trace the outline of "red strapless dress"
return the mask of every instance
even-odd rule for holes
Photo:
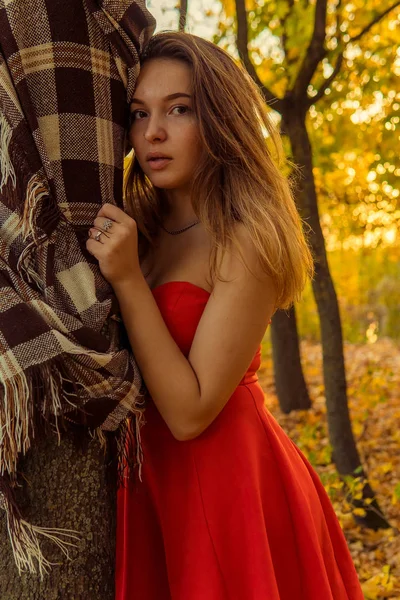
[[[347,545],[329,499],[318,477],[306,459],[265,408],[263,391],[256,379],[261,357],[258,352],[236,390],[218,417],[199,438],[183,442],[175,440],[151,400],[146,411],[146,422],[142,430],[144,457],[142,480],[131,489],[121,489],[118,496],[116,594],[118,600],[364,600]],[[188,282],[170,282],[154,289],[154,296],[171,334],[184,354],[188,355],[197,326],[209,297],[208,292]]]

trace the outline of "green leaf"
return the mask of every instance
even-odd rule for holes
[[[400,483],[399,483],[395,486],[394,493],[395,497],[399,500],[400,500]]]

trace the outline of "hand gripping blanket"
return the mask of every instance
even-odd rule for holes
[[[143,411],[140,375],[121,332],[121,323],[112,290],[102,277],[96,263],[85,249],[87,233],[101,205],[111,201],[122,207],[122,174],[129,106],[139,68],[138,55],[154,30],[154,21],[141,0],[0,0],[0,506],[6,512],[9,535],[18,569],[35,571],[35,558],[41,572],[49,565],[39,549],[38,534],[49,536],[60,545],[68,543],[68,534],[38,527],[25,521],[17,507],[13,490],[18,483],[18,458],[32,448],[39,431],[59,435],[69,423],[83,425],[98,432],[119,431],[120,450],[124,445],[123,434],[127,416],[131,415],[136,437],[136,461],[141,464],[139,426]]]

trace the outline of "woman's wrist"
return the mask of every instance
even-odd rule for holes
[[[141,271],[139,274],[133,274],[127,277],[117,281],[111,284],[118,299],[127,294],[132,295],[132,292],[137,292],[142,289],[149,289],[148,285]]]

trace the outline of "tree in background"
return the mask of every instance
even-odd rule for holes
[[[309,238],[316,264],[316,275],[312,285],[319,315],[323,353],[324,377],[329,432],[335,463],[341,475],[351,475],[357,472],[364,476],[354,440],[348,411],[341,322],[336,294],[329,269],[318,209],[312,150],[307,121],[317,102],[326,96],[345,66],[349,67],[352,54],[373,28],[399,6],[400,1],[382,6],[375,1],[352,3],[342,7],[341,1],[331,2],[324,0],[249,1],[245,6],[244,0],[227,0],[222,3],[224,10],[217,41],[232,42],[232,35],[236,34],[237,50],[248,71],[257,83],[267,103],[282,116],[281,125],[290,142],[290,158],[301,170],[302,176],[296,191],[296,199],[300,215],[310,227]],[[286,374],[295,372],[294,381],[299,381],[301,369],[298,350],[292,348],[299,344],[294,309],[288,315],[277,313],[273,320],[272,330],[277,390],[291,400],[283,405],[285,411],[298,407],[290,401],[298,396],[299,389]],[[378,505],[374,501],[363,522],[371,527],[388,526],[381,516]],[[370,502],[374,494],[366,482],[363,489],[364,498]],[[300,387],[301,398],[306,398]]]

